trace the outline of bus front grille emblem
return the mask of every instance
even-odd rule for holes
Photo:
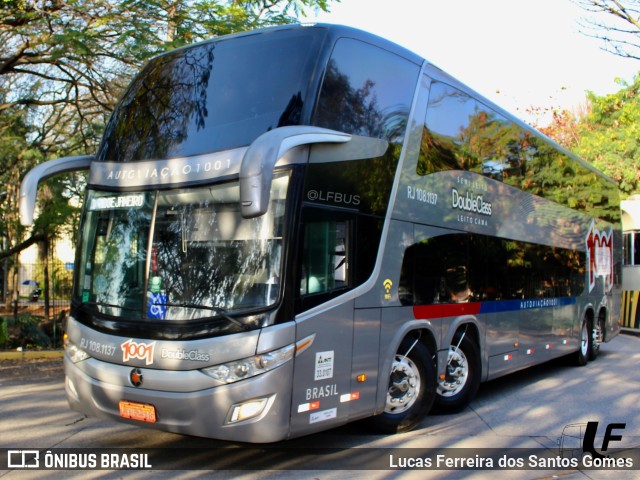
[[[135,387],[139,387],[143,382],[143,375],[141,369],[137,368],[135,368],[131,370],[129,377],[131,384]]]

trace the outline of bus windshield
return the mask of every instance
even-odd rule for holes
[[[273,178],[270,212],[258,218],[244,219],[240,213],[238,181],[212,186],[167,191],[114,193],[88,190],[81,244],[81,263],[83,270],[76,293],[77,300],[103,314],[134,320],[153,321],[177,320],[186,321],[258,309],[273,305],[278,298],[281,274],[285,198],[289,178],[288,174],[280,173]]]
[[[126,162],[191,156],[248,145],[261,134],[278,127],[299,124],[310,78],[316,61],[319,44],[324,32],[318,29],[243,36],[230,41],[223,40],[203,43],[193,47],[173,51],[152,60],[132,83],[112,115],[96,157],[98,161]]]

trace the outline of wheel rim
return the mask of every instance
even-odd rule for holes
[[[410,408],[416,402],[420,388],[420,377],[418,369],[416,365],[410,358],[396,355],[392,367],[389,386],[385,408],[385,412],[397,414],[404,412]]]
[[[469,368],[467,358],[462,350],[454,346],[450,346],[445,376],[445,379],[439,381],[437,392],[440,396],[448,397],[456,395],[462,390],[467,382],[469,374]]]
[[[584,357],[588,354],[589,332],[587,323],[586,320],[583,324],[581,332],[581,343],[580,347],[581,353]]]

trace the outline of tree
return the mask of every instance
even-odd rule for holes
[[[640,77],[636,77],[634,84],[626,85],[618,92],[600,97],[592,93],[588,95],[591,106],[591,112],[580,123],[580,137],[576,147],[576,152],[599,169],[614,179],[623,193],[628,195],[640,192],[640,95]]]
[[[0,88],[5,94],[0,105],[0,113],[19,107],[29,107],[29,123],[38,126],[27,141],[50,155],[94,152],[105,121],[131,77],[149,56],[189,43],[210,37],[263,26],[292,22],[309,8],[328,10],[328,0],[240,0],[234,1],[184,0],[1,0],[0,5]]]
[[[106,122],[123,90],[147,58],[155,54],[206,38],[259,27],[293,22],[310,9],[328,10],[328,0],[6,0],[0,0],[0,181],[6,188],[0,192],[0,233],[4,239],[2,257],[10,256],[37,241],[56,235],[60,219],[69,218],[66,199],[58,194],[41,201],[41,210],[48,213],[34,227],[26,240],[17,218],[18,188],[21,177],[33,166],[49,158],[95,152]],[[73,182],[66,180],[66,186],[72,186]],[[59,188],[56,180],[51,188]]]
[[[46,154],[59,155],[94,148],[100,126],[106,119],[128,78],[146,55],[153,53],[149,47],[143,46],[137,41],[141,36],[132,37],[131,32],[138,26],[139,18],[135,9],[127,10],[127,2],[105,2],[97,0],[48,1],[4,0],[0,5],[0,86],[6,93],[0,108],[0,112],[21,107],[28,108],[28,122],[38,126],[27,140],[31,146],[39,148]]]
[[[631,84],[622,84],[623,88],[615,93],[603,96],[598,96],[592,93],[588,93],[589,108],[588,112],[579,117],[567,111],[555,112],[553,122],[540,130],[615,180],[621,192],[625,195],[629,195],[640,192],[640,113],[640,76]]]
[[[593,15],[583,21],[582,25],[584,33],[603,41],[605,50],[620,56],[635,59],[640,59],[640,2],[636,0],[574,0],[574,2],[586,11]]]
[[[268,25],[289,23],[306,14],[307,9],[328,10],[328,0],[62,0],[0,0],[0,130],[19,112],[28,129],[23,138],[23,150],[39,150],[39,161],[54,156],[94,153],[104,125],[123,89],[147,58],[157,53],[206,38]],[[33,166],[33,161],[20,166],[21,173]],[[0,170],[5,171],[7,166],[4,158]]]

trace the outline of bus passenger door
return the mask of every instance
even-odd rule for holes
[[[297,435],[333,427],[348,421],[349,405],[347,398],[351,393],[351,371],[354,321],[354,299],[341,300],[341,296],[349,291],[353,283],[351,268],[353,247],[351,241],[354,224],[350,214],[329,209],[306,207],[303,215],[300,236],[301,241],[296,285],[298,289],[296,303],[296,337],[298,349],[295,360],[292,396],[291,433]]]

